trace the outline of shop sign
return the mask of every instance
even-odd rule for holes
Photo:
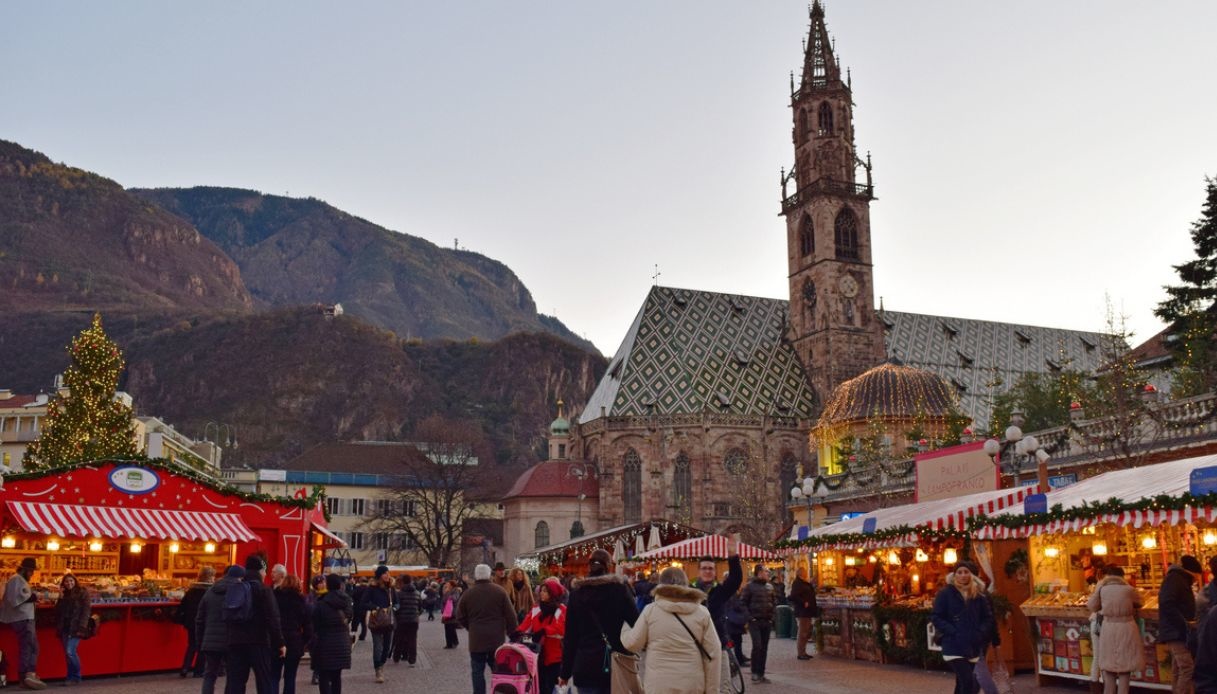
[[[1038,513],[1047,513],[1048,509],[1047,498],[1046,494],[1041,493],[1039,494],[1031,494],[1024,498],[1024,514],[1027,515]]]
[[[809,536],[810,528],[805,525],[799,525],[797,531],[797,537],[799,541],[806,540]]]
[[[262,469],[258,469],[258,477],[259,481],[286,482],[286,470]]]
[[[865,515],[866,512],[843,512],[841,515],[840,520],[844,521],[853,518]]]
[[[919,502],[957,497],[987,491],[1000,489],[1000,474],[994,462],[983,450],[983,442],[973,442],[921,454],[915,456],[916,473],[915,490],[915,501]]]
[[[151,469],[134,466],[122,466],[114,469],[109,476],[109,481],[112,487],[122,492],[130,494],[142,494],[154,491],[160,484],[159,475]]]
[[[1049,489],[1053,490],[1063,488],[1075,483],[1079,480],[1076,472],[1058,475],[1048,477],[1048,483]],[[1034,486],[1038,484],[1038,480],[1033,478],[1020,481],[1020,487]]]
[[[1190,494],[1197,496],[1213,493],[1217,493],[1217,466],[1209,466],[1193,469],[1190,474]]]

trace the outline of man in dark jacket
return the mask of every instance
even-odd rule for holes
[[[248,619],[234,619],[231,614],[225,614],[227,631],[226,678],[225,694],[243,694],[251,671],[254,677],[257,694],[272,694],[273,681],[271,663],[273,657],[285,657],[286,649],[282,632],[277,602],[271,589],[263,583],[266,564],[258,555],[251,555],[246,559],[244,581],[250,588],[251,611]],[[240,590],[236,585],[228,590]]]
[[[203,596],[198,609],[195,622],[195,636],[205,664],[201,694],[214,694],[216,681],[219,677],[228,647],[227,634],[227,625],[223,616],[223,606],[229,587],[242,581],[245,575],[244,569],[239,566],[229,566],[226,571],[223,578],[212,586]]]
[[[740,600],[749,613],[749,634],[751,642],[751,662],[752,682],[768,683],[765,672],[768,644],[774,617],[776,602],[775,591],[769,580],[769,571],[764,565],[758,565],[754,572],[754,577],[745,588]]]
[[[816,616],[817,606],[814,586],[808,580],[808,570],[804,567],[799,567],[790,592],[790,599],[798,625],[797,651],[799,660],[808,660],[812,658],[811,654],[807,653],[807,645],[812,629],[812,621]]]
[[[367,633],[367,626],[366,622],[367,608],[365,601],[366,595],[369,587],[367,579],[363,579],[356,583],[349,584],[350,595],[352,599],[354,614],[354,620],[351,624],[352,633],[358,631],[359,635],[359,640],[365,640]]]
[[[1217,606],[1211,603],[1217,596],[1217,578],[1215,577],[1206,590],[1210,608],[1199,624],[1198,644],[1195,662],[1195,673],[1194,677],[1196,694],[1217,694]],[[1209,559],[1210,569],[1213,574],[1217,575],[1217,557]]]
[[[1187,645],[1189,627],[1188,622],[1196,618],[1196,606],[1192,586],[1194,582],[1201,579],[1203,568],[1195,556],[1183,555],[1178,565],[1172,565],[1168,570],[1159,591],[1159,616],[1157,642],[1170,649],[1172,665],[1172,692],[1193,692],[1194,659]]]
[[[174,620],[183,626],[187,632],[188,641],[180,673],[183,678],[192,674],[196,677],[202,677],[205,663],[197,638],[196,621],[202,599],[215,583],[215,567],[206,565],[201,570],[196,581],[185,593],[177,609]]]
[[[636,606],[629,590],[620,577],[610,572],[612,561],[607,551],[600,549],[593,552],[589,560],[589,577],[577,583],[569,599],[559,684],[564,685],[572,679],[580,694],[609,694],[611,685],[610,663],[606,660],[605,641],[614,653],[634,655],[622,645],[620,635],[622,624],[634,625],[638,617]]]
[[[515,630],[517,625],[516,612],[506,591],[498,585],[491,582],[491,570],[488,564],[480,564],[475,567],[474,575],[475,583],[461,596],[456,609],[456,621],[468,631],[473,694],[485,694],[486,689],[485,668],[492,664],[494,652]]]
[[[395,617],[395,631],[393,639],[393,662],[405,660],[410,667],[414,667],[417,659],[417,637],[419,625],[420,609],[420,597],[415,585],[408,577],[402,577],[399,581],[400,589],[397,595],[397,605]]]

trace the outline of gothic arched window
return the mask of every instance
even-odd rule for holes
[[[833,124],[833,112],[831,104],[825,100],[819,105],[818,114],[818,131],[820,135],[831,135],[834,129]]]
[[[542,520],[537,523],[534,532],[534,539],[535,547],[539,548],[548,546],[550,543],[550,534],[549,527],[546,521]]]
[[[677,506],[687,506],[691,504],[692,498],[692,475],[690,459],[682,450],[677,456],[674,465],[672,492],[673,503]]]
[[[734,475],[739,475],[745,473],[747,466],[747,454],[742,448],[733,448],[728,451],[724,457],[724,466],[728,472]]]
[[[626,453],[623,460],[622,475],[622,498],[624,506],[624,522],[629,523],[641,522],[642,512],[642,470],[641,460],[637,452],[631,448]]]
[[[845,259],[858,260],[859,256],[857,227],[858,223],[856,215],[850,207],[844,207],[838,214],[835,221],[834,237],[835,243],[835,254],[838,259]]]
[[[800,256],[804,258],[811,255],[814,251],[814,230],[812,220],[809,214],[805,214],[800,222],[799,235],[799,242]]]

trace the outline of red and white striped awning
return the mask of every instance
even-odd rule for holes
[[[323,537],[323,541],[315,547],[321,548],[344,548],[348,547],[348,543],[325,526],[313,521],[311,524],[312,529]]]
[[[644,560],[657,559],[696,559],[707,556],[722,559],[727,559],[728,538],[720,535],[710,535],[685,540],[636,555],[634,559]],[[739,546],[740,559],[759,560],[776,560],[777,555],[748,544],[741,542]]]
[[[998,539],[1025,538],[1032,535],[1074,532],[1101,524],[1113,524],[1135,528],[1150,527],[1161,525],[1193,524],[1198,521],[1217,522],[1217,507],[1189,507],[1178,510],[1132,510],[1100,515],[1092,518],[1054,521],[1049,523],[1012,528],[993,526],[986,526],[979,529],[976,534],[977,539]]]
[[[143,539],[182,540],[253,541],[258,539],[238,514],[229,513],[213,513],[62,504],[16,501],[7,501],[7,507],[24,531],[62,537],[93,537]]]

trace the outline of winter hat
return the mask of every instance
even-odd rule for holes
[[[1194,574],[1203,574],[1203,568],[1199,561],[1195,556],[1189,555],[1182,555],[1180,562],[1181,567],[1187,571]]]
[[[246,573],[245,569],[239,566],[234,565],[228,567],[225,573],[225,578],[238,579],[243,579]]]
[[[376,579],[380,579],[383,575],[389,572],[389,568],[385,565],[381,564],[375,569],[374,576]]]
[[[26,569],[37,570],[38,568],[36,559],[32,557],[27,557],[21,560],[19,568]]]
[[[343,577],[337,574],[327,574],[325,580],[327,591],[336,591],[341,590],[343,583]]]
[[[500,561],[501,562],[496,562],[496,563],[493,568],[493,570],[497,571],[502,570],[506,570],[507,567]]]
[[[553,577],[549,577],[542,582],[542,586],[545,587],[552,600],[560,600],[566,591],[559,580]]]
[[[970,561],[960,561],[955,568],[965,568],[969,570],[973,575],[978,576],[980,575],[978,566],[974,563]]]

